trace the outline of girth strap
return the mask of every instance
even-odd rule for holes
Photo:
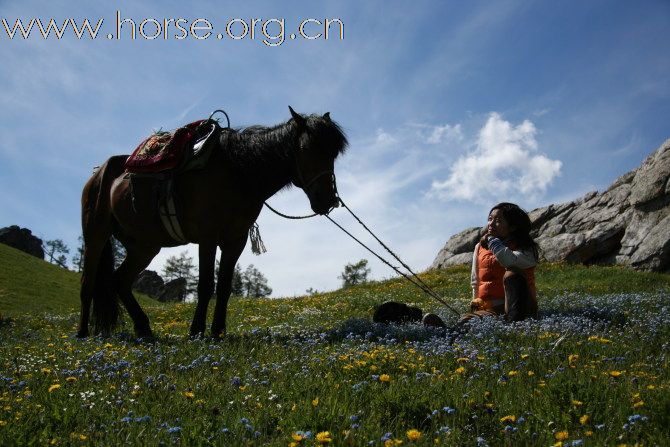
[[[165,183],[164,188],[165,194],[159,204],[159,215],[164,227],[172,239],[183,244],[188,242],[187,238],[185,237],[179,222],[175,205],[172,184],[173,180],[170,178],[164,181]]]

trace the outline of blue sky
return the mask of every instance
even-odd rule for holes
[[[591,190],[601,190],[640,162],[670,135],[670,42],[670,4],[666,1],[465,1],[189,2],[0,2],[0,16],[12,28],[16,19],[67,20],[103,20],[99,37],[78,39],[69,31],[61,38],[42,39],[36,27],[28,39],[10,38],[0,25],[0,136],[0,226],[18,224],[45,239],[62,238],[73,248],[80,233],[80,193],[92,169],[113,154],[128,153],[155,128],[173,129],[224,107],[235,126],[270,125],[289,120],[288,104],[301,113],[330,113],[350,137],[350,151],[335,165],[340,193],[349,205],[416,270],[425,270],[448,237],[468,226],[482,225],[491,206],[500,201],[515,201],[528,210],[551,203],[571,200]],[[276,296],[300,295],[309,287],[326,291],[337,287],[344,264],[370,258],[373,278],[389,277],[393,274],[324,219],[296,222],[282,220],[265,210],[258,221],[269,252],[256,258],[247,247],[240,261],[243,266],[253,263],[265,274]],[[258,28],[255,39],[184,39],[164,38],[131,40],[127,31],[119,40],[105,38],[115,30],[116,11],[139,24],[144,19],[208,18],[218,34],[230,19],[284,19],[286,39],[281,45],[265,46]],[[344,39],[288,39],[303,18],[342,20]],[[303,192],[295,189],[275,196],[269,202],[287,213],[300,214],[310,210]],[[185,249],[195,255],[195,246],[163,250],[150,267],[159,271],[165,258]],[[351,228],[354,223],[337,209],[333,216]],[[267,34],[279,34],[279,24],[273,23]]]

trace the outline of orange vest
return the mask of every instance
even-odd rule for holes
[[[477,294],[477,298],[482,301],[479,305],[479,310],[497,310],[504,309],[504,302],[505,294],[503,281],[506,270],[497,260],[492,251],[485,248],[480,245],[477,254],[477,279],[478,283]],[[537,309],[536,290],[534,272],[535,268],[532,267],[524,270],[525,276],[531,293],[532,305],[533,309]],[[507,247],[513,249],[511,245]]]

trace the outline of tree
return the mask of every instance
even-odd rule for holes
[[[352,286],[358,284],[364,283],[368,281],[368,276],[371,271],[368,267],[367,269],[368,260],[362,259],[354,264],[346,264],[342,273],[338,278],[342,279],[344,288]]]
[[[262,273],[251,264],[246,269],[242,275],[242,286],[246,297],[251,297],[258,298],[265,297],[271,294],[272,290],[268,285],[267,280]]]
[[[232,282],[231,287],[231,295],[236,296],[243,296],[244,294],[243,280],[241,268],[239,264],[236,264],[233,274]]]
[[[197,289],[197,279],[196,268],[193,263],[193,258],[189,257],[187,251],[182,251],[179,256],[171,256],[166,259],[163,269],[163,276],[166,282],[179,278],[184,278],[187,282],[187,294],[193,294]]]
[[[55,240],[49,240],[45,242],[45,254],[48,258],[48,261],[67,269],[67,259],[65,255],[69,253],[69,249],[64,242],[60,238]]]
[[[76,250],[76,254],[72,257],[72,264],[74,268],[77,272],[82,272],[83,268],[84,252],[84,242],[83,237],[81,234],[78,238],[79,245]]]

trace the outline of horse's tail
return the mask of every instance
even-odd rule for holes
[[[119,303],[113,279],[114,269],[114,259],[111,239],[107,239],[101,254],[96,274],[93,298],[92,319],[95,333],[100,333],[107,335],[115,329],[119,322],[120,310]]]
[[[120,311],[114,279],[114,258],[111,238],[114,217],[111,212],[110,193],[113,182],[123,169],[123,157],[116,156],[111,158],[98,169],[87,183],[82,196],[82,227],[85,245],[84,256],[84,266],[82,278],[82,322],[80,332],[85,335],[87,330],[89,306],[92,300],[93,304],[92,318],[95,333],[109,334],[118,324]]]

